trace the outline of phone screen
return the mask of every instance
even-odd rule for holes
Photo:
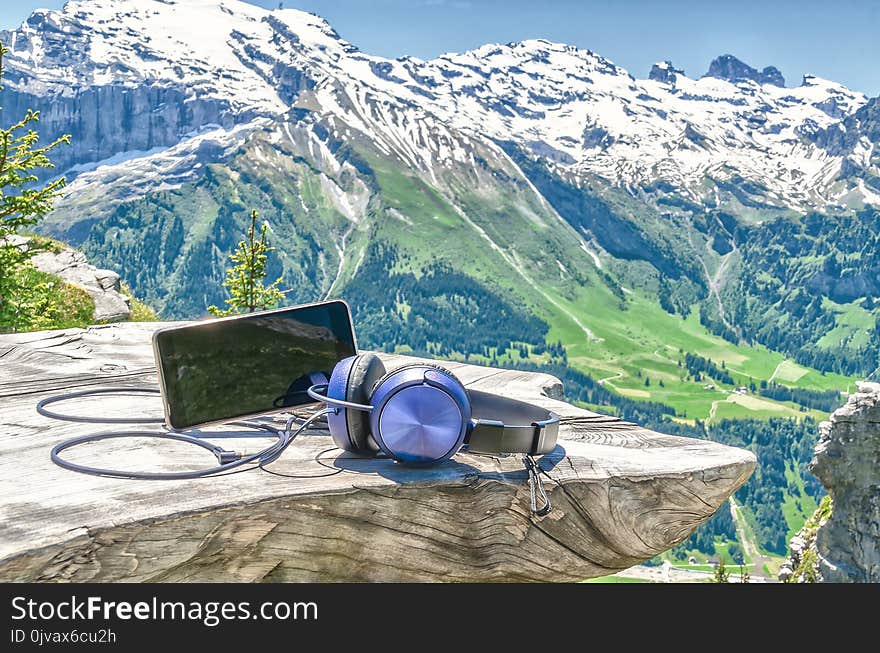
[[[338,361],[356,353],[356,344],[348,306],[342,300],[208,321],[160,330],[154,336],[154,348],[169,427],[177,429],[277,411],[283,408],[314,402],[305,392],[310,385],[326,381]]]

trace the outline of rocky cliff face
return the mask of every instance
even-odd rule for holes
[[[57,169],[71,173],[70,167],[104,160],[120,153],[145,152],[174,145],[187,135],[209,126],[228,128],[253,117],[248,113],[234,113],[225,101],[211,99],[187,98],[181,89],[147,85],[131,88],[120,85],[106,85],[48,97],[36,95],[28,91],[11,88],[0,94],[4,115],[23,116],[30,107],[41,107],[39,131],[47,139],[65,133],[77,135],[70,146],[57,149],[52,155]],[[54,176],[52,169],[41,176]]]
[[[821,480],[833,499],[833,509],[826,521],[818,523],[815,533],[815,544],[793,540],[793,552],[798,560],[809,559],[812,554],[806,549],[814,547],[816,579],[826,582],[880,582],[880,383],[860,383],[857,392],[820,427],[821,435],[810,470]]]
[[[60,12],[37,10],[15,31],[0,31],[0,40],[9,50],[4,59],[4,87],[0,92],[0,113],[20,117],[30,108],[40,108],[39,134],[46,140],[68,132],[74,135],[71,145],[52,153],[57,172],[73,175],[92,164],[125,154],[130,158],[167,148],[209,128],[229,129],[261,117],[281,115],[302,90],[313,85],[291,54],[302,45],[288,27],[261,9],[242,4],[238,13],[214,3],[180,3],[143,0],[73,3]],[[211,9],[224,12],[226,30],[219,35],[212,31]],[[172,17],[163,21],[163,10]]]

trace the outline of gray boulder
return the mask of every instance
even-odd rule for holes
[[[30,260],[36,269],[57,276],[66,282],[85,290],[93,299],[95,307],[93,316],[94,322],[115,322],[129,319],[131,311],[129,298],[121,294],[120,276],[111,270],[99,269],[88,263],[83,253],[70,249],[65,249],[60,252],[44,252],[36,255]]]

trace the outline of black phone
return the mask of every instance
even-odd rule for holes
[[[314,403],[305,392],[311,384],[326,382],[337,362],[356,353],[357,348],[350,310],[343,300],[332,300],[324,302],[203,321],[158,329],[152,337],[167,426],[173,429],[182,429],[275,412],[291,406]]]

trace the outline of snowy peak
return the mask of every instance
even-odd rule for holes
[[[710,64],[708,72],[703,77],[712,77],[733,82],[748,80],[761,84],[769,84],[780,87],[785,87],[784,77],[776,67],[769,66],[760,71],[746,64],[731,54],[725,54],[713,60]]]
[[[278,63],[292,64],[301,53],[351,49],[326,22],[314,15],[292,9],[271,11],[237,0],[71,0],[59,11],[38,10],[17,30],[1,35],[10,50],[7,60],[10,84],[37,84],[45,93],[69,93],[74,87],[119,85],[134,86],[146,83],[186,87],[199,97],[219,97],[233,104],[245,103],[264,112],[281,113],[288,106],[275,90]]]
[[[435,59],[434,63],[448,62],[464,64],[470,62],[478,61],[481,68],[506,70],[512,67],[531,63],[540,65],[553,64],[561,65],[564,71],[578,71],[591,70],[629,77],[629,73],[609,60],[590,50],[542,39],[530,39],[506,44],[487,44],[460,54],[447,54]]]
[[[295,107],[330,115],[417,167],[439,165],[447,156],[462,155],[459,134],[466,140],[504,142],[575,177],[597,176],[622,188],[655,187],[658,180],[694,201],[719,202],[735,183],[759,190],[763,197],[734,200],[771,207],[806,211],[850,197],[850,181],[840,181],[846,157],[874,166],[877,144],[847,136],[847,148],[831,147],[831,134],[845,129],[844,121],[867,102],[863,95],[833,82],[808,75],[801,86],[785,89],[782,74],[771,65],[759,71],[729,54],[716,58],[703,78],[692,80],[668,61],[655,64],[647,79],[640,79],[593,51],[540,39],[486,45],[467,52],[446,54],[429,61],[408,57],[393,60],[364,53],[342,39],[324,19],[295,9],[269,10],[236,0],[91,0],[68,2],[61,11],[37,11],[17,30],[0,34],[9,49],[3,105],[12,110],[62,103],[44,114],[43,128],[58,133],[76,131],[78,138],[65,165],[84,165],[128,152],[172,146],[209,126],[225,128],[285,116]]]

